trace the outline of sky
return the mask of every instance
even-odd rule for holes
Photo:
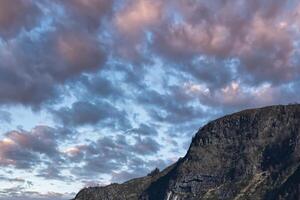
[[[226,114],[249,108],[278,104],[300,103],[300,2],[292,0],[147,0],[0,0],[0,200],[64,200],[72,198],[83,187],[104,185],[114,182],[120,183],[135,177],[144,176],[157,167],[162,169],[185,155],[193,136],[199,128],[209,121]]]

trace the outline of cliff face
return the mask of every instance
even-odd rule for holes
[[[287,106],[274,106],[258,109],[247,110],[220,118],[209,123],[199,130],[195,136],[185,157],[163,171],[154,175],[132,180],[123,184],[114,184],[109,186],[96,188],[86,188],[79,192],[75,199],[76,200],[178,200],[221,199],[235,200],[256,199],[272,200],[277,199],[300,199],[300,105],[289,105]]]

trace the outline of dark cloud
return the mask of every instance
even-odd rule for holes
[[[63,124],[68,125],[79,126],[77,125],[95,124],[99,122],[101,120],[106,118],[110,111],[112,112],[115,111],[115,108],[108,104],[105,105],[103,106],[92,104],[88,102],[75,102],[72,106],[71,108],[61,108],[60,110],[56,111],[55,112],[55,116],[60,119]],[[107,109],[108,105],[111,106]]]
[[[81,73],[99,69],[103,64],[105,60],[105,55],[102,50],[101,46],[95,37],[83,31],[80,32],[68,29],[60,29],[54,32],[42,33],[38,38],[30,38],[25,36],[15,41],[11,41],[5,44],[5,49],[0,50],[0,57],[2,61],[0,65],[0,81],[1,85],[0,92],[0,103],[21,103],[27,105],[39,106],[43,102],[51,100],[59,95],[59,90],[58,86],[70,79],[80,75]]]
[[[158,127],[153,124],[148,124],[150,125],[143,123],[141,123],[138,128],[135,128],[127,132],[132,133],[144,136],[157,136],[158,134],[157,129]]]
[[[220,60],[215,58],[211,58],[204,56],[202,58],[194,60],[194,61],[189,64],[187,64],[183,71],[191,75],[195,78],[196,82],[200,82],[206,84],[208,88],[213,89],[219,88],[223,87],[227,85],[233,80],[237,78],[235,73],[234,72],[235,67],[236,69],[236,64],[235,60]]]
[[[118,81],[114,81],[108,79],[110,78],[103,76],[105,75],[95,75],[97,76],[89,77],[82,77],[80,81],[82,85],[82,87],[86,88],[87,92],[85,95],[89,95],[92,98],[96,96],[98,98],[108,98],[117,99],[122,97],[125,95],[121,88],[119,88],[116,82]]]
[[[34,165],[35,165],[38,158],[36,155],[29,151],[25,151],[16,145],[14,144],[9,139],[7,140],[1,141],[0,145],[1,147],[1,160],[0,162],[1,166],[14,166],[17,168],[30,168]]]
[[[127,115],[126,112],[120,110],[109,103],[104,101],[97,101],[96,103],[82,102],[74,102],[70,108],[64,107],[58,110],[53,111],[55,118],[59,120],[64,126],[75,126],[91,125],[95,125],[101,122],[102,123],[113,128],[117,128],[125,130],[130,127],[130,123],[127,119]]]
[[[75,0],[71,1],[57,1],[58,3],[62,3],[67,16],[71,23],[75,23],[79,26],[83,25],[89,29],[89,30],[93,30],[98,29],[100,25],[103,17],[104,16],[111,13],[113,8],[114,0],[110,1],[102,0],[88,0],[90,1],[82,0]]]
[[[179,86],[173,86],[164,89],[169,89],[169,91],[165,91],[165,93],[160,93],[154,90],[144,91],[138,97],[138,102],[145,106],[147,106],[147,110],[151,117],[156,120],[162,122],[175,123],[189,121],[195,118],[199,118],[203,116],[203,112],[200,107],[194,107],[196,106],[191,104],[191,100],[189,96],[183,93]]]
[[[139,167],[144,170],[139,170],[141,174],[150,169],[147,168],[154,165],[150,165],[146,160],[141,159],[140,156],[153,155],[159,151],[161,146],[158,142],[153,139],[149,137],[136,137],[130,138],[126,136],[122,135],[118,135],[114,137],[104,137],[98,140],[87,145],[82,145],[74,147],[69,150],[77,153],[72,155],[69,151],[69,157],[72,161],[74,159],[78,161],[80,156],[81,162],[84,163],[83,167],[74,167],[72,170],[73,173],[83,177],[90,177],[93,173],[93,176],[97,176],[100,174],[107,174],[116,173],[124,167],[126,166],[130,168],[130,170],[135,171]]]
[[[2,0],[0,3],[0,37],[7,39],[11,38],[17,35],[20,31],[24,30],[29,31],[35,27],[38,23],[40,19],[42,13],[40,9],[34,2],[35,1],[28,0],[30,1],[22,0]]]
[[[12,131],[5,134],[5,138],[0,141],[0,156],[1,154],[0,165],[3,166],[13,166],[17,168],[24,169],[31,169],[42,164],[47,164],[47,162],[55,162],[58,164],[62,162],[62,158],[58,149],[58,146],[61,140],[66,137],[66,130],[58,128],[58,129],[53,128],[45,126],[38,126],[28,132],[23,130]],[[44,160],[41,155],[46,156]]]
[[[47,180],[57,179],[58,180],[64,180],[66,182],[68,177],[62,175],[61,172],[61,166],[59,165],[55,165],[55,166],[51,164],[50,163],[47,167],[40,170],[39,171],[37,175],[37,177],[41,177]]]
[[[149,137],[146,138],[136,137],[136,141],[134,145],[132,150],[138,154],[145,155],[157,153],[159,150],[161,145],[156,141],[153,139]]]
[[[0,82],[2,86],[0,92],[0,103],[10,104],[17,103],[33,106],[38,106],[45,102],[47,102],[57,99],[60,95],[61,91],[59,87],[63,85],[69,80],[85,72],[92,70],[97,70],[104,64],[106,57],[98,33],[90,30],[100,28],[102,18],[112,11],[113,1],[92,0],[92,1],[79,0],[71,1],[41,1],[37,5],[31,1],[18,0],[8,1],[1,1],[0,28],[0,37],[14,36],[23,29],[28,29],[37,28],[34,32],[23,33],[19,35],[12,40],[1,42],[0,59],[1,59],[0,70],[1,75]],[[63,7],[65,12],[61,12]],[[38,27],[37,21],[40,22]]]
[[[235,1],[231,2],[215,1],[211,3],[204,1],[183,0],[169,1],[158,1],[154,3],[147,0],[137,1],[132,0],[121,2],[97,0],[87,1],[83,0],[42,2],[37,6],[31,1],[13,0],[17,2],[3,1],[1,8],[6,8],[3,14],[2,26],[23,27],[32,27],[36,25],[35,21],[27,18],[39,19],[43,27],[31,34],[24,34],[13,40],[2,44],[0,72],[1,78],[0,103],[19,103],[33,106],[37,106],[47,102],[59,101],[65,85],[78,81],[83,73],[96,71],[104,64],[106,59],[111,63],[117,60],[121,62],[125,76],[138,86],[141,81],[131,74],[139,71],[140,80],[148,72],[139,69],[154,64],[153,60],[160,59],[167,64],[176,63],[177,70],[189,74],[199,81],[203,82],[211,88],[219,88],[229,84],[234,79],[238,79],[249,84],[258,86],[263,83],[270,82],[275,85],[295,80],[299,74],[296,46],[294,42],[297,35],[292,27],[298,25],[293,16],[298,12],[295,8],[289,13],[285,13],[290,4],[280,1]],[[85,83],[89,92],[101,95],[105,97],[116,94],[116,84],[102,78],[95,77],[90,79]],[[236,59],[236,71],[239,76],[234,76],[229,63]],[[20,17],[13,12],[24,13],[29,17]],[[195,63],[190,62],[200,57],[205,59]],[[45,16],[41,17],[39,13],[41,8]],[[17,23],[7,23],[8,19]],[[48,21],[50,15],[55,17]],[[107,68],[113,68],[110,64]],[[10,19],[9,15],[15,16]]]

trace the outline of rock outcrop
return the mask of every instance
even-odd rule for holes
[[[173,165],[160,172],[120,184],[113,184],[105,187],[85,188],[78,193],[75,200],[198,200],[202,199],[247,200],[295,200],[300,199],[300,105],[273,106],[257,109],[250,109],[226,116],[209,123],[199,130],[193,139],[189,149],[184,158],[180,159]]]

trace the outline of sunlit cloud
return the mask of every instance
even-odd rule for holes
[[[37,1],[27,0],[1,0],[0,5],[0,138],[0,187],[5,186],[4,192],[0,191],[0,199],[59,199],[72,198],[77,190],[87,185],[103,185],[112,182],[120,182],[149,173],[155,167],[163,168],[184,154],[194,133],[206,122],[222,115],[243,109],[274,104],[286,104],[300,101],[299,89],[300,61],[299,19],[300,5],[298,1],[253,1],[239,0],[227,1],[159,0],[155,1],[145,0],[74,0],[70,1],[50,0]]]

